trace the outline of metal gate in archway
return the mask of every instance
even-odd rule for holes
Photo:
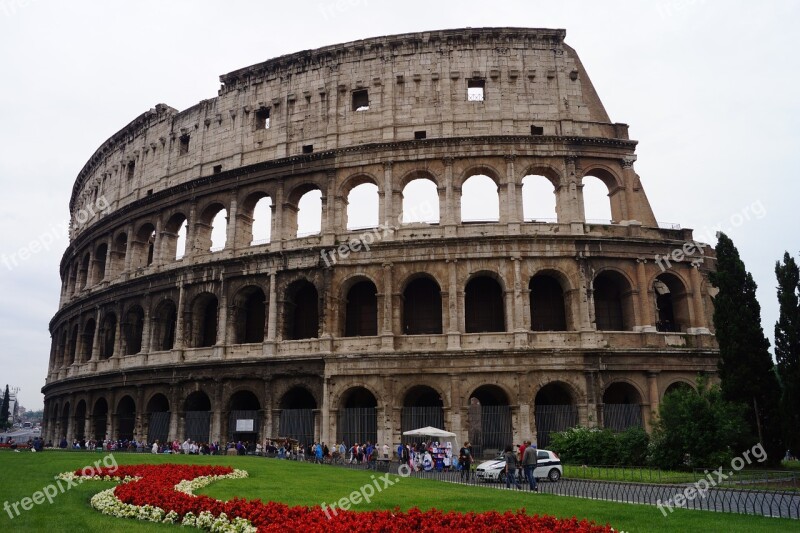
[[[473,454],[477,457],[483,457],[489,455],[494,456],[508,445],[512,444],[512,420],[511,407],[506,405],[478,405],[470,407],[469,412],[470,424],[469,439],[473,449]]]
[[[152,443],[157,440],[161,443],[167,442],[170,420],[170,412],[154,412],[149,415],[148,436],[148,441]]]
[[[210,434],[210,427],[211,411],[186,411],[185,414],[184,438],[189,439],[195,442],[208,442]]]
[[[355,443],[363,443],[367,442],[376,443],[377,439],[377,407],[367,407],[365,408],[345,408],[339,410],[337,440],[345,443],[349,446]]]
[[[278,432],[280,437],[296,439],[300,444],[311,444],[315,441],[314,434],[314,409],[283,409],[280,413],[279,431]]]
[[[438,406],[424,406],[420,407],[403,407],[401,413],[401,442],[406,443],[410,443],[420,441],[419,437],[412,437],[402,436],[402,433],[411,430],[430,426],[440,429],[444,429],[444,412],[442,407]]]
[[[242,440],[247,440],[252,442],[256,440],[260,429],[260,412],[257,410],[232,410],[229,416],[228,433],[230,439],[235,441]]]
[[[616,432],[621,432],[631,427],[643,427],[642,418],[642,410],[640,404],[603,404],[603,423],[604,427]]]
[[[569,429],[577,425],[577,406],[568,404],[560,405],[539,405],[535,406],[535,420],[537,432],[537,441],[536,443],[539,448],[547,448],[551,440],[551,434]]]

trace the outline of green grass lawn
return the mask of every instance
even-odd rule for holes
[[[372,502],[356,505],[355,510],[420,507],[459,511],[514,510],[524,507],[528,512],[591,519],[599,523],[610,523],[615,529],[632,532],[673,531],[775,532],[800,530],[800,521],[697,511],[677,510],[666,519],[654,506],[622,504],[549,495],[499,490],[487,487],[462,486],[430,480],[403,478],[393,486],[376,495]],[[236,496],[277,501],[295,505],[317,505],[334,502],[372,481],[372,472],[251,457],[154,456],[149,454],[118,454],[114,455],[119,464],[156,463],[183,463],[227,465],[247,470],[251,476],[247,479],[218,481],[202,491],[215,498],[226,499]],[[0,531],[94,532],[123,531],[128,532],[177,530],[178,526],[153,524],[107,517],[90,508],[88,501],[93,494],[114,484],[107,482],[87,482],[57,496],[52,504],[44,503],[12,519],[0,509]],[[105,455],[76,452],[17,453],[2,451],[0,455],[0,503],[18,501],[51,483],[56,474],[84,466]]]

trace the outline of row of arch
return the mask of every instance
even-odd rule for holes
[[[122,355],[171,350],[176,347],[209,347],[218,344],[246,344],[263,342],[269,333],[270,298],[260,285],[248,284],[234,293],[229,306],[221,306],[219,297],[213,291],[202,291],[187,302],[187,308],[179,312],[177,301],[169,297],[160,298],[149,310],[136,302],[122,309],[120,316],[111,308],[72,324],[68,323],[54,329],[51,369]],[[463,289],[463,333],[507,332],[514,330],[509,317],[510,301],[513,295],[504,279],[494,272],[479,272],[468,279]],[[558,271],[546,270],[531,277],[528,284],[530,315],[529,331],[577,331],[575,291],[566,277]],[[289,284],[273,309],[280,312],[281,324],[276,318],[273,339],[300,340],[320,337],[326,303],[318,286],[307,278],[299,278]],[[435,277],[428,273],[417,273],[405,281],[400,298],[400,335],[435,335],[444,333],[443,291]],[[340,290],[336,337],[366,337],[379,335],[379,315],[384,312],[378,300],[382,297],[374,280],[364,275],[349,278]],[[634,328],[633,286],[626,276],[616,270],[603,270],[591,281],[596,330],[626,331]],[[689,297],[683,281],[673,273],[663,273],[653,279],[654,310],[659,331],[683,331],[690,326]]]
[[[63,275],[62,297],[67,300],[84,290],[116,278],[124,272],[177,261],[188,255],[263,245],[273,241],[319,234],[331,227],[351,231],[377,227],[388,219],[383,200],[385,194],[377,177],[369,174],[357,174],[347,178],[332,199],[326,185],[313,180],[300,183],[285,195],[273,185],[266,188],[255,188],[227,198],[211,197],[195,205],[176,207],[163,213],[114,230],[111,235],[84,246],[67,265]],[[501,210],[501,188],[508,186],[493,167],[483,165],[469,170],[446,191],[441,178],[429,171],[415,170],[404,175],[399,182],[400,192],[402,211],[396,222],[403,224],[422,222],[436,224],[449,216],[459,218],[461,223],[490,222],[571,222],[597,219],[606,223],[622,220],[622,213],[618,193],[624,189],[622,179],[609,169],[595,167],[581,178],[577,190],[568,191],[558,171],[548,167],[537,167],[521,179],[520,214],[506,205]],[[581,198],[580,209],[568,209],[560,203],[569,202],[576,196]],[[458,195],[458,202],[447,198]]]
[[[188,438],[202,442],[233,439],[254,441],[276,436],[293,438],[303,443],[321,440],[319,422],[320,402],[309,388],[296,384],[284,393],[272,407],[265,405],[253,391],[246,389],[237,390],[218,406],[206,392],[196,389],[175,404],[162,392],[152,394],[138,406],[132,395],[124,395],[112,406],[105,397],[97,397],[90,405],[86,400],[51,402],[46,418],[50,438],[93,439],[143,439],[149,442]],[[469,403],[463,406],[468,437],[479,450],[495,450],[512,441],[512,402],[508,393],[499,385],[487,384],[479,386],[468,395]],[[377,442],[379,411],[393,407],[380,399],[380,394],[363,386],[353,386],[343,392],[334,406],[336,442]],[[552,432],[565,430],[578,424],[577,409],[580,399],[570,385],[555,380],[539,389],[532,403],[539,446],[546,447]],[[413,385],[402,396],[398,441],[404,431],[429,425],[447,429],[443,392],[427,385]],[[638,389],[623,380],[608,385],[603,392],[600,421],[603,426],[618,431],[643,425],[641,405],[644,401]],[[220,412],[219,436],[212,433],[212,411]],[[692,386],[684,381],[675,381],[665,390],[665,394],[679,387]],[[271,435],[264,430],[267,409],[271,410]]]

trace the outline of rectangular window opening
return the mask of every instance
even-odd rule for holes
[[[367,89],[362,89],[353,91],[352,96],[352,107],[353,111],[364,111],[369,110],[369,98]]]
[[[531,135],[543,135],[543,127],[539,126],[531,125]]]
[[[135,162],[132,161],[128,163],[127,168],[127,179],[132,179],[134,175],[135,166]]]
[[[222,165],[215,165],[213,168],[213,173],[216,174],[223,172],[222,171]]]
[[[422,131],[415,131],[414,134],[414,138],[417,140],[426,139],[426,131],[424,130],[420,130]]]
[[[255,127],[257,130],[262,129],[269,129],[270,125],[270,108],[266,107],[263,107],[256,111],[255,116],[256,124],[255,122]]]
[[[179,153],[180,155],[184,155],[188,153],[189,149],[189,145],[190,137],[188,134],[185,134],[180,137],[180,146]]]
[[[485,80],[480,79],[471,79],[467,80],[468,86],[467,97],[468,101],[484,101]]]
[[[308,154],[313,153],[313,145],[303,145],[302,148],[302,153],[304,154]]]

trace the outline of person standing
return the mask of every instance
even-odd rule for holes
[[[521,486],[516,475],[517,457],[511,445],[507,445],[504,452],[505,468],[505,474],[506,488],[511,488],[511,482],[512,478],[517,489],[521,490]]]
[[[534,492],[538,492],[537,482],[535,474],[535,471],[537,463],[537,450],[536,446],[531,444],[530,440],[525,442],[526,447],[523,456],[522,465],[524,469],[525,475],[529,483],[530,490]]]
[[[472,462],[472,452],[470,444],[468,441],[465,441],[463,447],[460,449],[458,459],[461,470],[461,479],[469,481],[472,474],[471,468]]]

